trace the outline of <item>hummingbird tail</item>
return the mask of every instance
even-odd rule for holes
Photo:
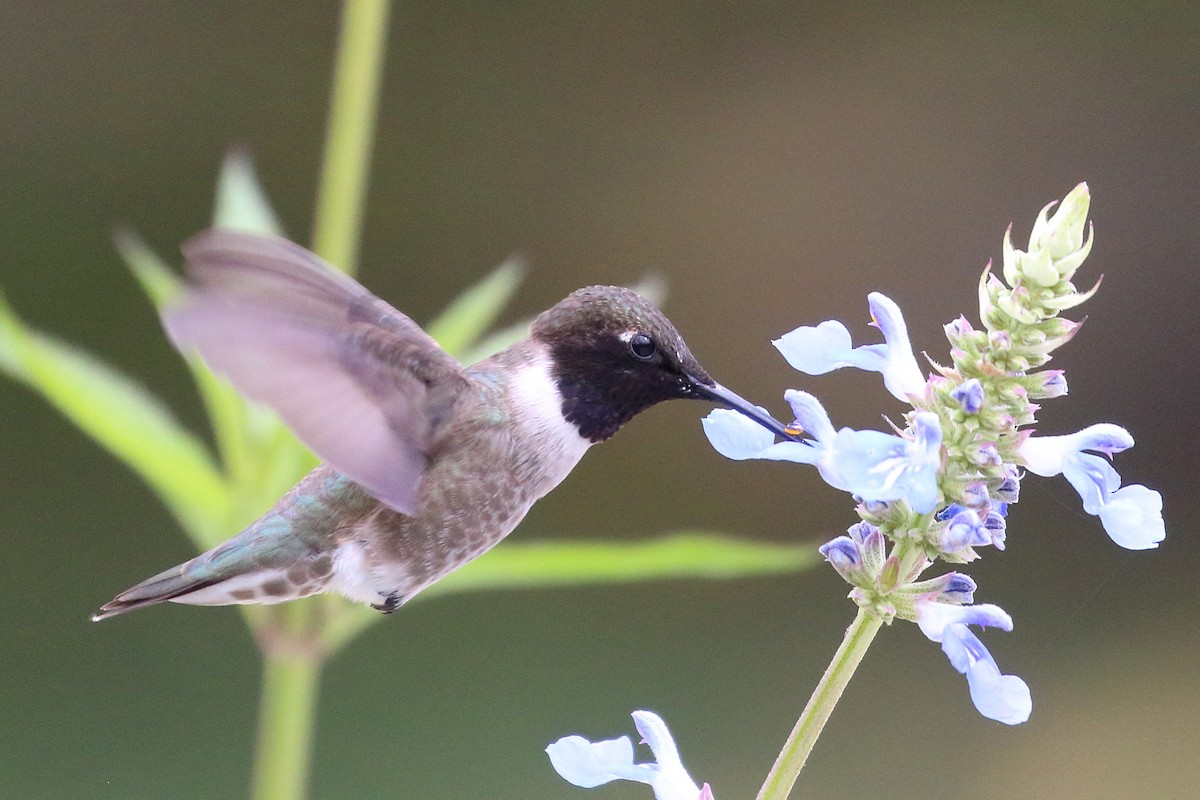
[[[105,604],[91,617],[91,621],[96,622],[140,608],[168,601],[213,585],[220,578],[190,574],[185,569],[189,564],[181,564],[148,579],[119,594],[112,600]]]

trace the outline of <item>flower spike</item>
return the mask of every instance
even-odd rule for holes
[[[896,617],[916,622],[927,637],[939,643],[955,668],[967,677],[973,702],[983,716],[1009,724],[1025,722],[1032,710],[1029,688],[1019,677],[1002,674],[987,649],[968,625],[1012,628],[1012,619],[995,605],[972,605],[976,585],[969,577],[953,571],[932,579],[920,577],[937,559],[956,564],[974,561],[987,544],[1001,551],[1008,545],[1008,505],[1018,501],[1024,474],[1065,477],[1116,544],[1129,549],[1155,548],[1165,535],[1162,495],[1140,484],[1123,486],[1110,457],[1134,445],[1129,433],[1115,424],[1097,424],[1069,436],[1031,436],[1040,402],[1068,394],[1068,382],[1062,369],[1043,369],[1053,351],[1071,341],[1082,325],[1058,314],[1090,299],[1100,284],[1081,292],[1072,281],[1093,245],[1088,186],[1081,182],[1061,201],[1041,209],[1025,252],[1014,246],[1012,225],[1003,236],[1001,265],[994,273],[990,261],[978,282],[980,327],[961,316],[943,328],[950,344],[950,364],[929,359],[934,372],[926,377],[918,366],[899,306],[877,291],[868,296],[873,325],[881,331],[885,343],[854,347],[848,328],[837,320],[796,328],[773,343],[793,367],[812,376],[849,366],[881,373],[889,393],[913,406],[889,432],[836,428],[816,396],[792,389],[784,393],[806,441],[779,442],[752,421],[732,411],[714,411],[705,421],[705,430],[716,449],[729,457],[786,460],[816,466],[825,482],[854,496],[859,523],[820,547],[820,553],[852,588],[849,595],[864,616],[889,625]]]

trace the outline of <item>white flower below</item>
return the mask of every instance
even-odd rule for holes
[[[708,784],[698,788],[682,765],[677,748],[666,725],[659,716],[650,711],[640,710],[632,713],[636,728],[656,758],[655,762],[640,764],[634,763],[634,747],[628,736],[595,742],[578,735],[564,737],[545,748],[553,767],[566,781],[583,788],[592,788],[617,780],[627,780],[650,785],[657,800],[713,800]]]

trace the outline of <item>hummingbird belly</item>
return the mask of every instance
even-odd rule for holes
[[[419,491],[419,512],[410,516],[381,505],[343,536],[334,559],[332,587],[349,597],[391,610],[443,576],[495,546],[517,526],[534,503],[563,481],[592,443],[580,436],[577,428],[562,417],[560,396],[550,374],[548,358],[536,357],[516,370],[503,391],[483,392],[482,412],[462,415],[471,421],[453,430],[454,445],[433,453]]]

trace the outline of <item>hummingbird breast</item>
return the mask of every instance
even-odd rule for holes
[[[409,516],[381,504],[357,524],[341,533],[334,561],[334,587],[351,598],[391,608],[497,544],[517,526],[533,504],[561,482],[591,444],[563,417],[561,397],[552,377],[549,356],[540,345],[529,343],[526,348],[514,348],[471,368],[472,390],[461,397],[432,450],[418,493],[418,513]]]

